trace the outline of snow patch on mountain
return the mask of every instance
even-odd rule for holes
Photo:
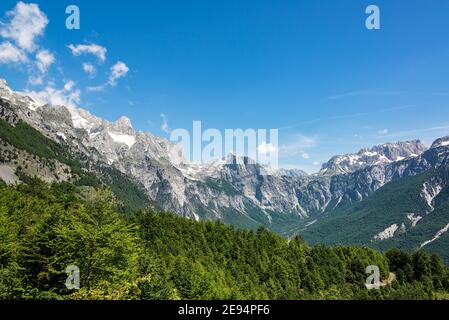
[[[423,217],[418,214],[411,213],[407,215],[407,217],[410,221],[412,223],[412,227],[415,227],[417,224]]]
[[[90,128],[90,126],[89,121],[80,115],[78,111],[74,108],[68,108],[68,112],[69,111],[71,115],[72,121],[74,127],[80,129],[86,129]]]
[[[443,189],[442,185],[437,181],[434,179],[430,180],[432,181],[428,181],[423,184],[423,187],[421,193],[422,198],[423,198],[429,207],[430,209],[429,213],[434,211],[433,200],[439,195]]]
[[[64,141],[68,140],[67,139],[66,135],[62,132],[58,132],[57,131],[56,136]]]
[[[314,224],[319,220],[316,219],[310,222],[305,225],[306,228]]]
[[[437,240],[444,234],[449,230],[449,224],[447,224],[443,229],[439,230],[433,238],[427,241],[423,242],[420,246],[420,248],[422,248],[428,245]]]
[[[112,132],[108,132],[109,136],[111,137],[114,142],[124,144],[128,146],[130,148],[135,144],[136,140],[134,136],[125,134],[116,133]]]
[[[393,224],[381,232],[374,236],[374,240],[379,241],[381,241],[394,237],[395,234],[399,228],[399,225],[397,224]]]

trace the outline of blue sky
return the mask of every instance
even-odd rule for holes
[[[320,164],[334,154],[354,152],[363,147],[386,142],[419,138],[428,144],[435,138],[449,134],[449,4],[448,0],[342,1],[311,0],[297,1],[236,0],[216,1],[88,1],[70,1],[34,1],[49,20],[41,34],[33,38],[34,48],[22,49],[29,61],[7,62],[0,60],[0,77],[5,78],[13,89],[40,92],[50,88],[61,94],[75,93],[75,104],[111,121],[125,114],[131,119],[135,128],[168,137],[162,126],[164,120],[172,128],[191,128],[193,120],[201,120],[204,128],[279,128],[280,166],[317,171]],[[365,25],[365,8],[370,4],[377,4],[381,11],[381,30],[366,30]],[[65,7],[70,4],[77,4],[81,11],[81,30],[65,29]],[[85,54],[76,56],[68,47],[70,45],[98,45],[108,50],[103,61],[99,55]],[[5,13],[15,8],[17,1],[1,0],[0,5],[0,28],[5,28],[12,18]],[[36,67],[35,55],[42,50],[55,58],[47,65]],[[82,67],[87,63],[96,68],[95,76],[86,74]],[[124,65],[113,78],[111,68],[118,63]],[[14,44],[13,39],[0,37],[0,44],[5,41]],[[41,79],[41,84],[30,83],[32,77]],[[89,91],[89,87],[102,86],[100,91]],[[62,88],[71,80],[71,87],[65,92]]]

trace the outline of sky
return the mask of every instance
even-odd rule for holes
[[[381,143],[417,139],[429,145],[436,138],[449,134],[449,2],[445,0],[424,1],[420,0],[357,1],[315,0],[290,1],[247,0],[187,1],[177,0],[143,1],[139,0],[117,1],[90,0],[21,2],[1,0],[0,7],[0,78],[5,78],[12,89],[26,92],[55,103],[63,102],[89,110],[92,114],[113,121],[124,115],[131,119],[134,128],[168,138],[171,130],[178,128],[192,129],[192,121],[201,120],[203,128],[232,129],[279,129],[279,162],[282,167],[303,169],[309,172],[318,171],[322,163],[335,154],[344,154]],[[376,4],[380,10],[381,30],[368,30],[365,26],[366,6]],[[66,29],[66,6],[76,4],[80,10],[80,30]]]

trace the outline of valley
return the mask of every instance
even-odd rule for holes
[[[361,150],[357,153],[335,156],[326,163],[318,173],[310,175],[299,170],[273,169],[255,162],[249,158],[230,155],[223,159],[202,165],[192,164],[186,160],[174,162],[172,153],[177,151],[177,146],[148,132],[134,131],[130,119],[123,117],[114,122],[95,117],[85,110],[64,106],[41,105],[25,94],[12,91],[2,79],[0,85],[0,129],[2,165],[2,179],[9,184],[26,181],[35,176],[47,182],[69,182],[81,186],[96,187],[102,185],[108,185],[121,202],[123,209],[136,210],[149,207],[170,212],[194,220],[218,220],[240,228],[256,230],[260,227],[268,228],[287,238],[299,235],[314,244],[351,244],[364,245],[383,250],[394,246],[413,251],[423,248],[438,254],[448,262],[448,241],[447,226],[449,219],[446,208],[449,185],[447,181],[448,170],[449,138],[438,139],[428,148],[418,140],[385,144]]]

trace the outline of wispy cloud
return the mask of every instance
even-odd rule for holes
[[[57,53],[44,48],[39,41],[44,35],[49,21],[46,15],[37,4],[29,4],[19,1],[14,8],[6,13],[2,20],[0,16],[0,65],[5,64],[25,73],[28,78],[24,91],[38,102],[43,104],[64,105],[73,107],[78,106],[81,100],[81,88],[77,88],[75,81],[65,79],[62,65],[58,64],[58,72],[63,80],[56,83],[47,79],[50,74],[52,66],[57,64]],[[94,43],[89,44],[71,44],[67,46],[72,54],[76,56],[90,56],[102,63],[106,61],[107,48]],[[113,87],[117,85],[119,80],[128,74],[130,68],[123,62],[119,61],[109,69],[105,83],[101,86],[91,87],[92,91],[101,91],[108,87]],[[97,72],[94,62],[83,61],[83,69],[92,79]],[[29,89],[35,86],[39,89]]]
[[[120,61],[118,61],[115,65],[111,67],[111,72],[108,80],[108,84],[112,86],[116,86],[117,80],[124,77],[128,74],[129,70],[128,66],[124,63]]]
[[[103,84],[98,86],[88,87],[87,90],[93,92],[97,92],[105,90],[108,87],[113,87],[117,85],[117,81],[121,78],[126,77],[127,73],[128,75],[129,70],[128,66],[124,63],[120,61],[119,60],[116,64],[111,67],[107,82]]]
[[[55,62],[54,54],[38,45],[38,40],[44,33],[49,21],[46,15],[40,10],[38,5],[34,4],[26,4],[22,2],[18,2],[14,8],[6,13],[6,22],[0,21],[0,36],[6,40],[0,44],[0,64],[11,64],[15,66],[26,65],[25,69],[28,73],[28,84],[33,85],[39,85],[43,84],[44,78],[51,65]],[[35,56],[31,56],[36,52]]]
[[[270,154],[274,154],[278,152],[278,148],[274,145],[275,144],[269,143],[264,142],[258,146],[258,152],[261,154],[266,154],[264,155]]]
[[[83,71],[89,75],[89,77],[93,78],[96,74],[96,68],[93,64],[89,63],[83,63]]]
[[[279,152],[280,156],[290,157],[295,156],[300,156],[305,159],[310,159],[310,154],[306,150],[317,146],[317,138],[299,134],[291,138],[289,143],[282,144],[279,148]]]
[[[449,92],[429,92],[421,91],[423,92],[415,91],[393,91],[371,90],[358,90],[360,91],[355,91],[339,94],[333,95],[327,98],[329,100],[335,100],[354,97],[367,96],[401,96],[399,97],[408,96],[449,96]]]
[[[380,135],[386,135],[390,132],[389,131],[386,127],[385,129],[379,130],[378,133]]]
[[[444,124],[445,125],[440,125],[429,127],[416,129],[399,131],[389,133],[383,137],[390,138],[396,138],[411,137],[416,136],[420,134],[431,132],[440,131],[448,131],[449,129],[449,123],[448,125]]]
[[[0,34],[3,38],[11,40],[21,49],[32,53],[36,48],[36,39],[43,35],[45,29],[49,21],[46,15],[40,10],[38,5],[34,4],[26,4],[20,1],[17,4],[13,10],[7,12],[6,16],[9,20],[7,23],[0,22]]]
[[[161,130],[164,131],[166,133],[170,133],[171,131],[170,127],[169,126],[167,116],[163,113],[160,114],[160,115],[162,119],[163,123],[162,121]]]
[[[81,97],[81,93],[79,89],[75,89],[75,85],[74,81],[70,80],[65,83],[62,89],[57,89],[52,85],[48,85],[44,90],[38,91],[27,91],[26,93],[32,98],[40,104],[61,105],[72,107],[76,107],[79,105]]]
[[[72,91],[73,87],[74,88],[76,84],[73,80],[69,80],[65,83],[64,87],[64,91],[68,92]]]
[[[28,84],[34,86],[42,85],[45,77],[51,65],[55,63],[55,55],[47,50],[41,50],[36,53],[34,64],[29,70]]]
[[[0,64],[22,63],[24,63],[28,62],[28,59],[26,55],[18,48],[9,42],[4,42],[0,44]]]
[[[380,113],[385,113],[413,108],[418,107],[415,105],[404,105],[406,106],[401,106],[389,108],[381,109],[375,111],[369,112],[361,112],[348,114],[338,115],[326,117],[318,118],[300,122],[300,123],[293,125],[284,126],[279,128],[279,130],[289,130],[297,128],[303,125],[335,120],[349,119],[354,118],[376,115]]]
[[[76,45],[71,44],[67,46],[71,51],[73,55],[78,56],[85,54],[89,54],[94,56],[98,58],[102,63],[106,60],[106,56],[107,50],[106,48],[97,44],[92,44],[86,45],[82,44]]]
[[[43,74],[47,72],[49,67],[55,62],[55,58],[54,55],[47,50],[40,50],[36,55],[36,63],[39,70]]]

